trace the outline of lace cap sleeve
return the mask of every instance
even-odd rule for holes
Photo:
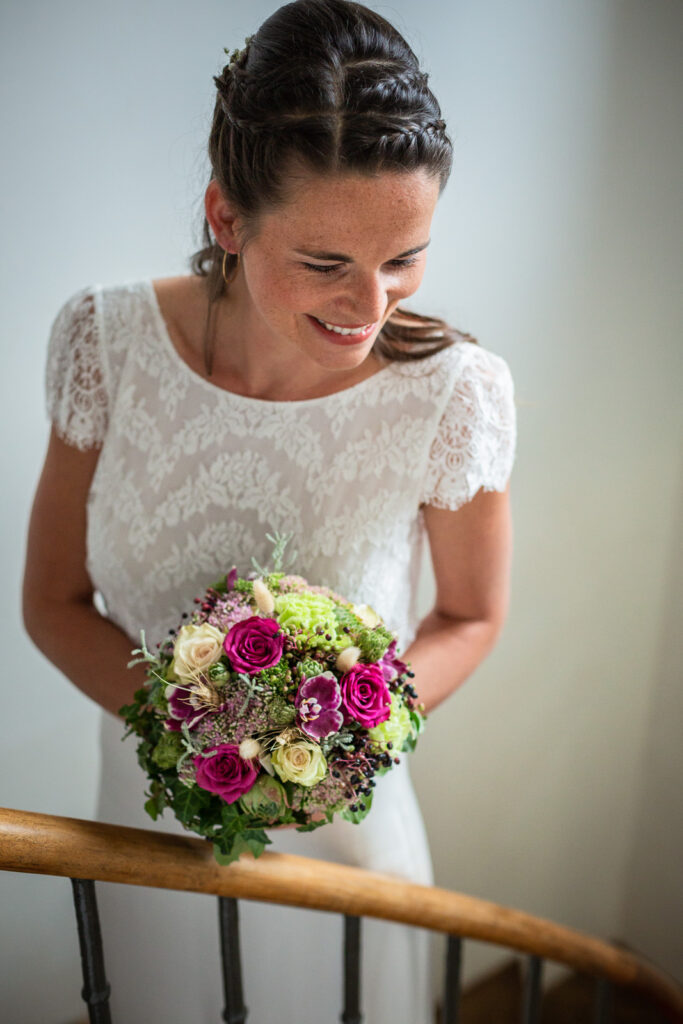
[[[82,450],[98,446],[103,442],[107,424],[107,402],[106,371],[96,293],[93,288],[84,288],[69,298],[62,306],[53,322],[49,338],[45,382],[48,414],[59,436],[70,445]]]
[[[430,449],[421,502],[438,508],[455,510],[472,499],[481,488],[487,491],[504,491],[514,463],[516,440],[516,418],[513,380],[508,366],[503,358],[471,343],[466,343],[467,347],[457,371],[452,390]]]

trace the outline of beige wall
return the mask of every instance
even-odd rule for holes
[[[516,380],[519,424],[518,459],[512,485],[515,549],[510,618],[497,648],[464,687],[434,714],[413,769],[433,844],[438,883],[526,909],[587,931],[622,938],[682,976],[683,877],[681,624],[680,473],[683,426],[683,305],[680,294],[683,247],[683,140],[680,129],[683,70],[677,55],[683,24],[681,5],[621,2],[606,5],[457,5],[441,54],[452,45],[455,88],[451,93],[460,140],[460,167],[456,158],[453,289],[463,326],[509,359]],[[476,946],[465,963],[470,975],[498,958]],[[423,606],[430,602],[434,578],[425,566]]]

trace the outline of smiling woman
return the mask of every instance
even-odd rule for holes
[[[379,358],[373,351],[378,336],[399,305],[417,290],[424,272],[426,243],[440,188],[438,178],[427,170],[330,173],[290,169],[286,199],[259,215],[256,227],[223,193],[213,178],[206,193],[206,217],[223,250],[240,252],[240,260],[225,296],[217,301],[222,310],[211,376],[213,382],[230,390],[236,380],[241,394],[274,399],[291,399],[321,395],[354,383],[379,367]]]
[[[423,277],[432,218],[450,169],[451,148],[436,100],[407,42],[379,15],[347,0],[299,0],[276,11],[216,77],[217,97],[209,144],[211,175],[205,194],[204,247],[190,259],[190,275],[107,287],[88,285],[69,298],[55,317],[48,350],[47,391],[53,431],[31,518],[24,588],[24,623],[36,643],[70,680],[103,707],[98,814],[103,820],[145,827],[143,778],[115,713],[141,684],[144,669],[125,670],[142,628],[150,643],[160,643],[198,593],[233,564],[242,577],[271,554],[267,530],[291,533],[299,572],[359,604],[370,604],[397,636],[426,710],[434,709],[465,680],[494,644],[506,614],[511,551],[508,487],[516,440],[513,379],[504,360],[443,323],[403,309]],[[100,897],[115,1020],[211,1023],[219,1018],[221,997],[213,911],[188,895],[108,889]],[[241,913],[247,999],[254,1021],[317,1024],[340,1002],[338,922],[330,915],[245,903]],[[378,781],[370,814],[358,826],[339,818],[312,834],[270,829],[273,850],[351,864],[428,884],[433,880],[428,842],[407,766],[404,762]],[[374,1024],[425,1024],[432,1017],[426,932],[368,920],[363,945],[366,1019]],[[428,538],[437,580],[436,606],[418,622],[416,596],[424,539]],[[180,832],[176,821],[160,821],[156,827]]]

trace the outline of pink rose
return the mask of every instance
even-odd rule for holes
[[[226,636],[223,646],[232,667],[238,672],[253,674],[278,664],[282,657],[284,641],[284,636],[279,632],[279,624],[275,619],[252,616],[233,625]]]
[[[233,744],[218,744],[206,749],[206,753],[214,750],[218,752],[212,757],[197,756],[193,758],[196,769],[196,781],[201,788],[216,794],[228,803],[233,803],[254,786],[259,770],[252,761],[243,760],[239,755],[239,747]]]
[[[366,728],[371,728],[390,718],[391,698],[389,689],[384,679],[382,669],[376,664],[369,665],[358,662],[340,679],[340,685],[342,700],[342,709],[346,723],[354,720]]]

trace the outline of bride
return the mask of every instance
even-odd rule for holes
[[[417,290],[425,269],[431,221],[451,168],[452,147],[436,100],[406,40],[379,14],[347,0],[298,0],[275,11],[214,79],[217,91],[208,147],[212,173],[205,194],[204,244],[182,277],[85,286],[65,301],[52,324],[47,363],[47,398],[53,429],[31,516],[24,586],[24,620],[33,641],[71,681],[102,707],[98,816],[104,821],[150,828],[143,811],[145,781],[116,712],[142,683],[144,669],[125,669],[143,628],[149,641],[161,641],[208,582],[234,564],[242,576],[271,552],[266,532],[291,532],[297,572],[375,609],[396,633],[428,713],[451,694],[493,648],[507,613],[511,551],[509,484],[516,442],[513,382],[505,361],[442,321],[408,312],[401,304]],[[103,884],[98,887],[113,1018],[122,1022],[216,1022],[222,1006],[215,902],[199,896]],[[253,1024],[314,1024],[340,1015],[342,922],[330,914],[242,902],[240,910],[246,1001]],[[428,884],[433,880],[428,842],[406,761],[378,781],[371,814],[358,826],[339,819],[311,834],[271,828],[269,849],[360,866]],[[432,1019],[426,932],[367,920],[363,940],[363,1007],[367,1024],[421,1024]],[[437,586],[434,609],[418,622],[416,589],[425,539],[431,552]],[[179,822],[162,819],[155,827],[180,832]]]

